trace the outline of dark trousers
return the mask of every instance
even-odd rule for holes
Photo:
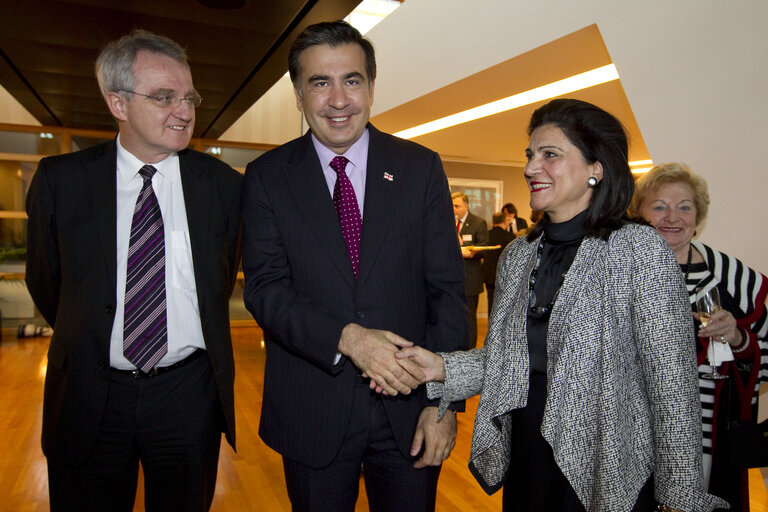
[[[477,345],[477,311],[479,299],[479,295],[467,295],[468,313],[468,318],[469,327],[468,325],[469,335],[469,348],[475,348]]]
[[[555,462],[551,447],[541,434],[540,429],[546,401],[546,375],[539,373],[532,374],[526,407],[513,412],[511,460],[503,491],[503,512],[523,511],[572,512],[584,512],[585,509],[572,487]],[[652,475],[641,490],[632,512],[650,512],[656,508]]]
[[[358,497],[359,481],[362,466],[369,506],[371,512],[434,512],[437,485],[440,467],[413,469],[414,459],[402,454],[398,448],[380,396],[369,390],[367,383],[360,377],[356,385],[352,414],[346,436],[338,454],[330,465],[319,469],[310,467],[283,457],[286,482],[293,511],[310,512],[353,512]]]
[[[716,416],[716,434],[711,472],[708,492],[728,501],[733,511],[748,510],[748,480],[747,470],[735,466],[731,461],[729,446],[729,421],[739,419],[740,402],[734,379],[737,373],[733,370],[731,378],[724,380],[718,398]]]
[[[147,512],[187,511],[209,511],[214,494],[223,419],[213,375],[208,357],[204,354],[188,364],[157,376],[136,378],[128,374],[111,371],[108,396],[100,430],[94,449],[84,466],[72,467],[57,461],[48,463],[51,512],[104,512],[129,512],[133,510],[137,487],[139,461],[142,466],[145,482],[145,507]]]

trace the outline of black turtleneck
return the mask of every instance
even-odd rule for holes
[[[564,276],[573,262],[579,247],[584,237],[584,228],[587,212],[585,210],[566,222],[558,223],[545,223],[544,228],[543,243],[541,261],[537,273],[534,291],[536,299],[535,306],[546,306],[551,304],[564,279]],[[529,305],[527,312],[527,332],[530,363],[532,371],[546,373],[547,365],[547,357],[546,338],[551,309],[543,314],[533,312]]]

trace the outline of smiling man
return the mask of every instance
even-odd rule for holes
[[[448,184],[438,155],[423,147],[380,132],[368,123],[373,98],[376,69],[373,47],[351,25],[340,21],[310,25],[293,43],[288,60],[299,111],[303,112],[310,129],[304,136],[267,153],[247,166],[243,199],[245,303],[265,333],[267,354],[260,436],[283,457],[288,493],[295,511],[354,511],[362,465],[371,509],[400,512],[433,510],[440,466],[455,443],[456,419],[451,413],[438,422],[435,408],[419,383],[424,374],[409,361],[393,357],[400,347],[413,343],[443,352],[467,347],[463,265],[455,231]],[[388,396],[377,395],[370,387],[385,389]]]
[[[48,462],[51,511],[133,511],[140,462],[144,472],[146,511],[208,511],[213,498],[222,430],[234,447],[233,360],[229,329],[228,300],[234,285],[239,260],[241,175],[217,159],[187,149],[201,98],[195,90],[184,50],[170,39],[143,31],[137,31],[107,45],[96,60],[96,74],[105,100],[120,129],[116,140],[83,151],[41,160],[27,196],[28,228],[27,284],[36,304],[55,331],[49,349],[44,404],[42,444]]]

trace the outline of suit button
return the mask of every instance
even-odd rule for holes
[[[357,310],[356,315],[358,319],[362,319],[365,318],[365,313],[362,311],[358,311]]]
[[[114,313],[114,306],[110,305],[106,306],[106,312],[107,314],[111,314]]]
[[[104,369],[108,368],[108,366],[105,362],[101,361],[98,363],[98,367],[103,370]]]

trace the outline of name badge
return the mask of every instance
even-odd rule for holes
[[[466,234],[462,235],[462,240],[465,242],[472,242],[472,234]]]

